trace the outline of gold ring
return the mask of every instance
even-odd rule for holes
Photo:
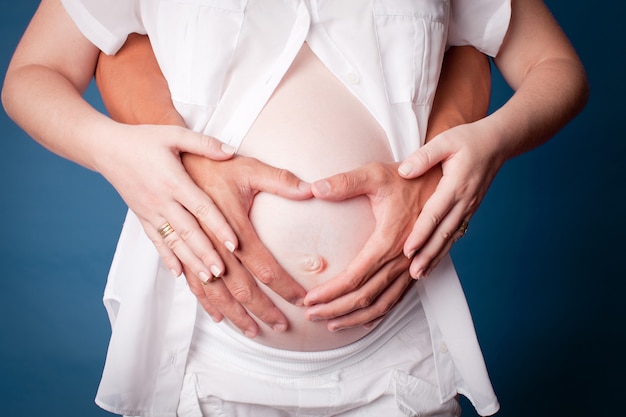
[[[157,229],[157,231],[163,239],[164,239],[175,231],[171,225],[167,222],[161,226]]]
[[[469,225],[467,221],[463,220],[460,225],[458,230],[460,233],[460,237],[462,237],[466,234]]]

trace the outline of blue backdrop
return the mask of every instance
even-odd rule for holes
[[[469,233],[453,250],[491,375],[502,404],[501,417],[528,416],[598,416],[619,414],[625,351],[625,284],[624,241],[626,212],[623,201],[625,173],[626,133],[623,123],[626,67],[620,29],[626,8],[621,1],[597,11],[590,2],[575,0],[547,0],[550,7],[581,54],[590,76],[592,95],[586,110],[547,145],[506,163],[474,218]],[[2,221],[0,299],[0,411],[5,416],[108,416],[93,403],[110,330],[101,299],[106,275],[126,208],[115,192],[100,176],[46,152],[0,112],[0,217]],[[0,73],[3,77],[12,52],[38,3],[34,0],[4,1],[0,18]],[[494,107],[504,100],[511,92],[496,75],[493,96]],[[97,94],[92,88],[87,95],[100,108]],[[465,416],[476,415],[464,402]]]

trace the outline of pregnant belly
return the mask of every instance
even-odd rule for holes
[[[305,43],[294,63],[244,139],[238,154],[256,158],[270,165],[290,170],[305,181],[313,181],[362,166],[372,161],[391,162],[392,158],[384,132],[363,105],[329,72]],[[368,198],[362,196],[340,202],[327,202],[315,199],[303,201],[291,201],[266,193],[256,195],[250,214],[251,220],[260,238],[287,272],[307,290],[326,282],[342,271],[361,249],[374,228],[374,220]],[[274,347],[293,350],[324,350],[346,345],[362,337],[369,331],[361,327],[337,332],[328,332],[325,321],[312,322],[304,318],[305,308],[290,305],[266,287],[259,284],[289,319],[289,330],[279,335],[260,323],[262,330],[256,341]]]

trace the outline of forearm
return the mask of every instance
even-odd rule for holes
[[[555,59],[543,62],[534,67],[525,79],[523,84],[505,105],[492,114],[487,120],[499,134],[494,137],[493,147],[505,158],[509,159],[541,145],[553,136],[578,113],[583,109],[588,96],[588,85],[582,65],[574,60]]]
[[[429,121],[426,138],[427,142],[441,132],[460,124],[473,122],[485,116],[489,106],[491,78],[489,61],[487,57],[471,46],[451,47],[445,56]]]
[[[115,124],[97,111],[80,96],[91,80],[98,50],[80,34],[59,2],[43,1],[18,46],[6,74],[2,95],[2,101],[8,115],[32,137],[54,153],[92,169],[97,169],[96,155],[101,151],[105,135]]]
[[[577,114],[584,106],[588,97],[588,84],[584,68],[575,51],[544,4],[538,0],[514,0],[511,25],[501,51],[495,59],[496,64],[509,84],[516,91],[509,101],[484,121],[498,134],[490,136],[487,144],[506,159],[514,157],[542,144],[550,138]]]
[[[96,81],[106,108],[110,116],[115,120],[129,124],[160,124],[185,126],[184,121],[174,107],[168,85],[161,71],[154,54],[148,37],[143,35],[131,34],[122,48],[114,56],[100,55],[95,75]]]
[[[93,157],[98,154],[106,132],[113,122],[98,112],[85,102],[75,87],[56,71],[46,67],[32,65],[8,71],[3,92],[3,101],[7,114],[34,139],[47,149],[64,158],[68,159],[92,170],[97,170],[97,162]]]

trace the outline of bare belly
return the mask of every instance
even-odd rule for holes
[[[392,156],[384,132],[368,111],[320,61],[305,44],[283,80],[243,141],[238,154],[256,158],[270,165],[288,169],[304,180],[311,182],[334,174],[350,170],[374,161],[392,162]],[[367,197],[360,197],[337,203],[325,202],[320,200],[292,201],[262,192],[255,199],[250,214],[251,220],[260,238],[287,272],[307,290],[326,282],[342,271],[362,247],[374,228],[374,219]],[[328,331],[325,322],[312,322],[304,318],[304,308],[293,306],[260,284],[289,320],[289,330],[279,335],[261,324],[262,331],[255,341],[274,347],[292,350],[324,350],[346,345],[364,336],[369,331],[361,327],[333,333]]]

